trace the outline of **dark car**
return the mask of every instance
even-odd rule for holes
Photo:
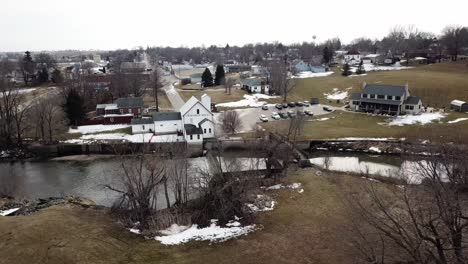
[[[290,107],[295,107],[296,106],[295,102],[289,102],[288,105]]]
[[[276,104],[275,107],[279,110],[280,110],[284,107],[280,104]]]
[[[334,110],[329,107],[325,106],[323,108],[324,111],[331,112]]]
[[[282,106],[284,108],[288,108],[288,103],[283,103]]]
[[[264,105],[263,107],[262,105],[262,110],[268,110],[269,109],[268,106]]]
[[[304,104],[301,102],[296,102],[295,105],[299,107],[302,107]]]
[[[280,111],[279,116],[284,119],[288,118],[288,114],[284,113],[286,112],[281,112]]]
[[[308,110],[305,110],[304,113],[309,116],[313,116],[313,115],[312,111]]]

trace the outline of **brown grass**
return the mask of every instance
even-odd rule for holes
[[[250,235],[226,242],[210,245],[205,242],[196,242],[181,246],[164,246],[153,240],[145,240],[124,230],[109,216],[102,211],[68,205],[49,208],[30,216],[10,217],[0,218],[0,263],[138,263],[203,263],[207,264],[214,263],[352,263],[353,252],[341,235],[341,230],[347,223],[340,197],[340,185],[350,189],[356,187],[363,181],[359,178],[347,177],[340,177],[331,182],[324,177],[315,176],[315,169],[292,172],[288,182],[303,182],[305,192],[301,194],[292,190],[268,191],[278,202],[275,211],[259,214],[257,220],[258,225],[264,228]]]
[[[468,68],[465,63],[442,63],[440,64],[426,65],[407,70],[395,71],[367,72],[367,76],[357,77],[342,77],[337,67],[334,74],[328,77],[301,79],[296,79],[296,86],[292,92],[289,100],[293,101],[304,100],[310,100],[311,97],[318,97],[323,102],[327,102],[323,93],[329,93],[334,87],[342,90],[349,87],[354,87],[350,92],[356,92],[360,90],[363,81],[370,83],[378,83],[394,85],[403,85],[408,83],[411,93],[421,97],[424,105],[427,105],[439,107],[448,106],[451,100],[455,99],[459,99],[468,101]]]

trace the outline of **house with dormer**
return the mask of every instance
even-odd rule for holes
[[[411,96],[408,85],[401,86],[380,84],[367,84],[365,81],[362,86],[362,92],[351,94],[350,109],[355,111],[379,114],[399,115],[402,114],[419,114],[423,108],[421,99],[417,96]]]

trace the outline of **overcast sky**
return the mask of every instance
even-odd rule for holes
[[[413,25],[422,30],[438,33],[447,25],[455,24],[468,26],[468,0],[427,0],[423,1],[403,0],[335,0],[331,1],[303,0],[201,0],[81,0],[77,1],[61,0],[0,0],[0,51],[49,50],[80,49],[100,49],[133,48],[139,46],[176,46],[219,45],[279,41],[287,44],[296,42],[311,41],[314,34],[319,42],[337,36],[344,42],[348,42],[357,37],[366,36],[374,38],[383,36],[395,25]]]

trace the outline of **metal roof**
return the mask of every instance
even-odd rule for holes
[[[402,97],[405,95],[406,91],[405,86],[396,86],[388,85],[372,84],[368,84],[364,87],[363,92],[363,94],[372,94],[381,95],[398,96]]]
[[[143,107],[144,104],[143,99],[144,98],[139,97],[130,97],[126,98],[120,98],[116,100],[116,104],[117,104],[119,108],[139,107]]]
[[[467,103],[464,101],[458,100],[454,100],[449,104],[461,107],[464,103],[465,104]]]
[[[135,118],[131,120],[131,124],[134,125],[140,125],[149,124],[153,124],[153,120],[149,118],[139,119],[135,119]]]
[[[404,104],[408,104],[415,105],[419,103],[420,102],[420,98],[417,96],[410,96],[405,100]]]
[[[203,132],[201,128],[194,126],[196,125],[190,124],[185,124],[184,127],[185,130],[187,135],[203,134]]]
[[[181,113],[179,112],[158,112],[153,115],[153,120],[156,121],[166,121],[177,120],[181,120]]]

